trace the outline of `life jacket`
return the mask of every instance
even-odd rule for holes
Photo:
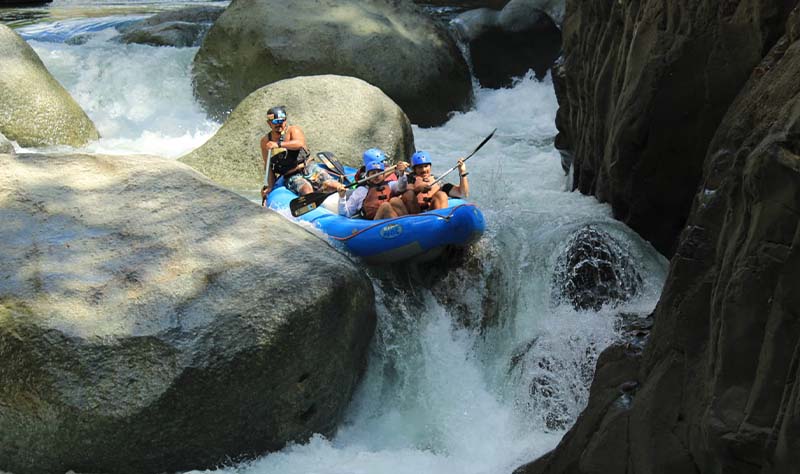
[[[385,202],[389,202],[392,192],[391,188],[386,180],[377,185],[368,184],[369,190],[362,204],[361,211],[361,215],[365,218],[370,220],[374,219],[379,207]]]
[[[416,196],[417,203],[421,211],[429,210],[431,203],[432,199],[435,193],[442,189],[436,187],[425,193],[417,193]],[[409,182],[415,183],[417,178],[411,174],[408,178]],[[430,181],[432,182],[436,179],[432,176],[430,176]]]
[[[289,150],[276,156],[273,156],[271,160],[271,165],[273,172],[286,178],[288,178],[287,173],[301,163],[305,162],[309,155],[309,151],[303,148],[296,150]],[[280,135],[280,141],[283,141],[285,137],[285,132]],[[268,135],[268,139],[271,139],[271,131]]]

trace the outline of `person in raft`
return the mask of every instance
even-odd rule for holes
[[[305,136],[301,128],[296,125],[289,125],[287,121],[287,114],[284,106],[277,106],[269,109],[267,113],[267,119],[270,130],[261,140],[260,144],[263,162],[266,168],[269,151],[280,147],[287,151],[272,156],[270,161],[272,172],[268,174],[267,184],[261,190],[262,199],[271,191],[277,178],[283,176],[286,188],[298,195],[308,194],[316,190],[333,191],[341,187],[339,182],[317,163],[308,165],[309,152],[307,148]]]
[[[386,156],[384,152],[376,148],[365,150],[363,157],[366,176],[369,180],[355,189],[349,197],[346,196],[346,190],[343,186],[338,190],[339,194],[338,210],[340,215],[351,217],[361,217],[371,220],[399,217],[408,214],[401,198],[397,197],[395,191],[397,184],[396,180],[391,182],[386,180],[385,165]],[[407,168],[408,164],[404,162],[397,163],[397,169],[403,172]]]
[[[401,176],[397,183],[396,192],[402,195],[402,200],[409,214],[415,214],[429,210],[446,208],[448,204],[448,197],[467,198],[469,193],[468,173],[463,159],[457,160],[460,179],[458,186],[449,183],[430,185],[435,181],[435,177],[431,174],[431,161],[430,154],[425,151],[416,151],[411,158],[412,174]]]

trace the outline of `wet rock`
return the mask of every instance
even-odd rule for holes
[[[119,40],[124,43],[130,43],[145,44],[153,46],[162,46],[183,47],[198,46],[211,25],[206,25],[178,21],[174,22],[168,22],[149,27],[144,27],[130,31],[120,36]]]
[[[681,236],[664,289],[654,315],[655,323],[637,374],[620,379],[640,382],[635,397],[614,431],[602,429],[601,421],[616,416],[620,411],[608,402],[607,384],[597,376],[586,411],[554,452],[518,471],[525,474],[567,472],[697,472],[778,473],[795,472],[800,464],[800,363],[798,345],[800,338],[800,294],[797,290],[800,279],[800,114],[800,9],[797,5],[785,21],[785,32],[758,64],[719,123],[706,153],[701,189],[695,197],[687,225]]]
[[[89,32],[77,34],[68,38],[63,42],[66,44],[77,46],[84,45],[97,36],[97,32]]]
[[[486,241],[463,248],[452,248],[438,259],[419,266],[415,278],[425,287],[429,288],[437,300],[454,316],[461,327],[483,330],[505,324],[504,316],[516,314],[515,306],[518,298],[519,285],[509,279],[512,274],[511,263],[503,256],[507,254],[500,247]]]
[[[566,341],[567,349],[561,348],[557,351],[551,340],[543,338],[535,338],[517,348],[512,355],[508,371],[511,379],[521,379],[527,388],[529,411],[539,417],[543,429],[552,430],[564,430],[574,422],[578,414],[576,407],[580,405],[577,401],[582,395],[586,396],[593,377],[598,355],[595,343],[586,345],[584,341],[576,337]],[[572,358],[565,356],[566,352],[578,355]]]
[[[1,133],[0,134],[0,153],[11,154],[13,154],[15,150],[11,142],[8,141],[5,136]]]
[[[0,0],[0,5],[3,5],[4,7],[27,6],[34,6],[47,4],[52,2],[52,0]]]
[[[77,147],[99,138],[99,134],[90,119],[64,88],[52,77],[32,48],[15,32],[5,25],[0,24],[0,97],[0,131],[9,139],[24,147],[39,147],[53,145],[66,145]]]
[[[595,377],[595,366],[606,377],[612,376],[600,366],[607,364],[607,355],[598,354],[596,343],[580,340],[577,336],[567,340],[566,347],[559,347],[564,341],[555,344],[542,337],[535,338],[515,350],[508,365],[510,378],[521,378],[527,383],[530,411],[540,416],[544,430],[562,430],[572,425],[578,416],[576,407],[581,406],[581,397],[586,397]],[[620,337],[607,350],[614,353],[615,364],[619,363],[626,367],[637,366],[642,354],[640,349],[642,328],[652,326],[652,315],[644,317],[638,314],[622,313],[615,317]],[[633,371],[625,371],[632,379],[621,381],[616,376],[608,382],[609,397],[621,409],[628,409],[635,398],[640,384],[632,375]],[[612,385],[618,382],[614,396]]]
[[[572,150],[575,158],[573,188],[611,204],[615,216],[629,225],[665,255],[671,256],[688,215],[694,195],[701,180],[703,161],[710,142],[722,118],[753,69],[782,34],[786,15],[795,2],[754,2],[707,0],[694,2],[676,1],[652,1],[624,2],[613,0],[585,2],[568,0],[564,25],[564,93],[559,95],[558,129],[567,135],[561,148]]]
[[[414,3],[421,5],[425,5],[443,7],[461,8],[466,9],[485,8],[483,7],[499,10],[509,2],[509,0],[414,0]]]
[[[142,473],[201,470],[280,448],[290,441],[304,441],[313,433],[333,434],[365,366],[367,349],[375,324],[373,288],[364,274],[322,240],[274,213],[219,187],[179,162],[151,157],[0,155],[0,319],[0,470],[21,474],[64,471]]]
[[[484,87],[498,88],[510,86],[514,78],[522,76],[532,69],[539,78],[543,77],[559,56],[561,47],[561,32],[552,18],[544,11],[539,8],[541,2],[533,0],[512,0],[500,12],[485,8],[461,13],[454,21],[454,25],[461,38],[467,43],[475,76]]]
[[[464,110],[472,103],[472,87],[468,67],[457,46],[443,25],[433,20],[411,3],[386,0],[351,0],[322,3],[314,0],[253,2],[233,0],[209,32],[194,60],[195,95],[213,117],[223,117],[250,93],[265,85],[288,78],[321,74],[332,74],[357,77],[381,89],[405,111],[413,122],[425,126],[439,125],[447,120],[450,112]],[[376,115],[372,120],[378,124],[382,118]]]
[[[122,24],[116,28],[120,33],[126,33],[144,27],[150,27],[165,23],[176,22],[184,22],[196,24],[213,24],[225,10],[225,7],[203,6],[196,6],[166,11],[157,14],[140,21]]]
[[[259,146],[260,138],[267,133],[266,112],[273,105],[286,105],[290,123],[301,126],[312,154],[321,151],[331,151],[345,164],[361,166],[363,150],[373,147],[380,147],[392,158],[410,156],[414,149],[410,122],[401,109],[377,88],[359,79],[327,75],[295,78],[274,83],[250,94],[231,114],[221,129],[206,144],[179,159],[220,183],[241,190],[259,190],[263,179],[263,163]]]
[[[138,22],[130,23],[117,27],[121,34],[119,41],[126,43],[136,43],[157,46],[167,46],[180,47],[199,46],[211,26],[223,12],[225,8],[219,7],[198,6],[164,12]]]
[[[538,460],[514,470],[514,474],[527,474],[543,472],[553,473],[562,472],[566,473],[595,472],[621,473],[626,472],[620,449],[628,438],[626,430],[630,417],[630,402],[629,395],[621,390],[622,385],[636,379],[641,360],[641,356],[631,356],[626,352],[624,342],[609,347],[602,352],[596,362],[596,371],[591,382],[591,396],[587,407],[583,410],[574,426],[565,434],[556,451],[564,451],[566,455],[558,456],[551,453]],[[594,457],[590,463],[584,463],[581,455],[585,453],[572,446],[584,446]],[[596,433],[604,433],[605,444],[598,443],[588,446],[588,441]]]
[[[627,301],[638,293],[642,284],[642,279],[635,267],[632,259],[627,250],[608,234],[592,226],[587,226],[576,233],[568,240],[563,251],[557,260],[551,287],[552,301],[557,304],[564,302],[571,304],[577,310],[598,310],[604,305],[615,305]]]

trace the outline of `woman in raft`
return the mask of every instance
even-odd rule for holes
[[[402,199],[397,196],[396,190],[398,181],[387,181],[384,163],[386,159],[385,153],[381,149],[373,148],[365,151],[363,155],[364,166],[366,177],[370,179],[364,184],[356,188],[348,198],[344,187],[339,189],[339,199],[338,208],[339,214],[349,217],[362,217],[370,220],[392,218],[408,214]],[[409,164],[400,161],[397,165],[397,170],[403,173]]]

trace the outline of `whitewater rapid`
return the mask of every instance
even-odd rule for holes
[[[489,229],[474,251],[484,273],[455,278],[449,296],[480,317],[480,302],[492,295],[504,308],[497,322],[484,328],[461,324],[457,308],[414,281],[414,272],[390,274],[370,269],[377,300],[378,324],[365,377],[337,434],[328,440],[320,436],[258,459],[208,472],[262,474],[450,473],[503,474],[553,448],[586,403],[589,377],[599,351],[618,338],[613,316],[622,311],[646,315],[653,309],[664,281],[667,261],[632,231],[612,218],[609,207],[579,193],[565,192],[566,181],[554,143],[556,102],[550,78],[540,82],[529,75],[507,90],[476,89],[475,109],[455,115],[441,128],[414,128],[416,148],[432,152],[435,172],[449,168],[460,157],[468,153],[495,127],[496,136],[469,163],[472,199],[484,212]],[[154,154],[174,159],[204,143],[222,125],[208,119],[192,97],[190,70],[196,48],[162,48],[114,43],[115,32],[97,25],[129,21],[131,13],[117,16],[68,19],[34,25],[21,30],[49,69],[95,122],[103,138],[78,151],[115,154]],[[581,312],[553,301],[550,287],[557,260],[568,238],[587,224],[607,232],[629,255],[643,279],[642,292],[621,307]],[[54,38],[55,32],[67,38],[80,30],[94,34],[86,44],[72,46]],[[548,393],[531,393],[531,380],[548,380]],[[501,290],[488,286],[489,278],[502,281]],[[555,414],[562,423],[552,428]]]

